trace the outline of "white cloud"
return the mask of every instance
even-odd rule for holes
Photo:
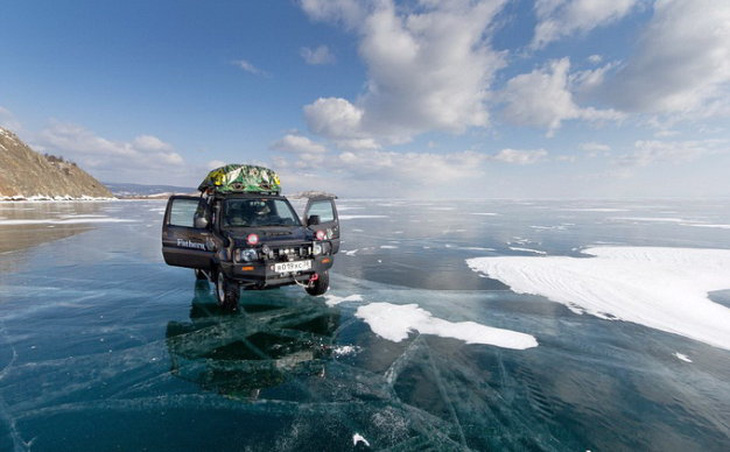
[[[321,21],[335,22],[343,25],[349,29],[357,27],[364,20],[369,5],[365,2],[357,0],[300,0],[301,7],[311,19]]]
[[[128,142],[117,142],[99,136],[81,126],[54,121],[39,134],[33,147],[42,149],[53,154],[60,154],[78,163],[82,168],[106,178],[111,177],[116,180],[137,180],[140,173],[158,173],[162,170],[177,171],[184,167],[184,160],[169,144],[152,135],[141,135]]]
[[[135,138],[132,143],[132,146],[138,149],[146,151],[171,151],[173,147],[169,144],[164,142],[158,138],[153,136],[147,135],[142,135]]]
[[[664,163],[679,164],[694,161],[704,156],[721,153],[730,153],[730,147],[726,140],[709,140],[676,142],[676,141],[642,140],[634,142],[634,151],[620,156],[618,162],[621,166],[628,167],[645,167],[655,163]]]
[[[208,162],[206,166],[210,170],[216,169],[226,165],[227,163],[223,161],[219,160],[213,160]]]
[[[543,149],[535,150],[517,150],[506,148],[508,149],[503,149],[494,156],[494,160],[496,160],[505,163],[521,165],[527,165],[536,163],[548,155],[547,151]]]
[[[551,137],[561,125],[562,121],[573,119],[579,119],[591,121],[610,120],[618,120],[622,118],[621,114],[613,110],[599,110],[591,107],[587,108],[580,108],[574,101],[569,85],[569,76],[570,62],[568,58],[564,58],[549,63],[546,67],[535,70],[527,74],[522,74],[510,79],[500,97],[505,104],[503,114],[508,121],[520,125],[532,126],[547,129],[547,135]]]
[[[368,69],[367,91],[354,101],[338,98],[322,98],[305,107],[305,115],[311,130],[328,138],[339,139],[374,139],[380,144],[407,142],[415,135],[432,130],[439,130],[460,133],[469,127],[485,127],[489,119],[486,105],[491,81],[496,71],[504,66],[504,55],[493,50],[484,38],[492,20],[505,1],[475,2],[456,0],[444,2],[423,1],[412,8],[396,8],[391,0],[378,2],[360,1],[302,1],[302,8],[312,19],[343,23],[359,34],[360,42],[359,51]]]
[[[610,152],[611,148],[609,145],[595,142],[587,142],[579,144],[579,148],[584,151],[593,153],[602,152],[600,153]]]
[[[597,54],[593,54],[588,57],[588,61],[592,64],[599,64],[603,61],[603,57],[602,56]]]
[[[13,132],[19,132],[22,128],[21,123],[17,120],[12,112],[4,107],[0,106],[0,126]]]
[[[300,135],[291,134],[287,134],[279,140],[270,145],[272,149],[289,152],[300,153],[310,153],[318,154],[327,152],[326,147],[318,143],[314,142],[308,138]]]
[[[359,138],[358,135],[362,135],[361,129],[364,112],[344,98],[319,98],[313,103],[304,107],[305,118],[309,128],[313,132],[331,138]]]
[[[314,65],[318,65],[333,64],[335,61],[335,56],[331,52],[329,48],[325,45],[321,45],[314,49],[304,47],[300,49],[300,54],[307,64]]]
[[[533,40],[531,44],[532,48],[541,48],[549,43],[576,33],[586,33],[593,29],[616,21],[626,16],[637,4],[639,0],[536,0],[535,11],[538,19]]]
[[[720,107],[729,108],[728,99],[730,95],[730,2],[710,0],[664,0],[655,2],[654,14],[638,45],[638,49],[604,90],[605,98],[623,110],[635,112],[690,114],[698,116],[712,115]]]
[[[246,60],[240,59],[242,60],[237,60],[232,62],[234,65],[247,72],[257,76],[267,77],[270,75],[266,71],[262,70]]]

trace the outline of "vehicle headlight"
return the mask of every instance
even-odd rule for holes
[[[323,248],[322,250],[322,245],[319,243],[315,242],[313,245],[312,252],[313,250],[313,255],[317,256],[318,255],[322,254]]]
[[[246,262],[250,262],[258,259],[258,254],[256,250],[254,249],[245,249],[240,251],[240,260]]]

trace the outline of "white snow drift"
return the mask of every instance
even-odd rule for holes
[[[462,340],[469,344],[483,344],[521,350],[536,347],[538,344],[534,336],[509,330],[490,327],[470,321],[456,323],[434,317],[431,313],[421,308],[416,304],[398,305],[380,302],[359,307],[354,316],[364,320],[375,334],[393,342],[400,342],[408,337],[409,332],[417,331],[423,334],[429,334]]]
[[[474,270],[504,282],[517,293],[541,295],[567,306],[575,312],[591,314],[602,318],[629,321],[667,332],[674,333],[725,349],[730,349],[730,309],[708,299],[708,292],[730,288],[730,250],[645,247],[594,247],[583,252],[596,257],[577,258],[564,256],[530,257],[509,256],[468,259],[467,264]]]

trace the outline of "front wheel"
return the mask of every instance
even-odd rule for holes
[[[305,289],[309,294],[315,296],[322,295],[328,291],[329,285],[329,274],[327,270],[322,273],[318,274],[318,278],[314,281],[310,282]]]
[[[238,284],[227,277],[223,273],[219,271],[216,278],[216,295],[219,307],[226,311],[235,311],[238,309],[238,305],[240,294],[240,288]]]

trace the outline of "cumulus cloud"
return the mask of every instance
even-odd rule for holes
[[[354,101],[341,98],[321,98],[304,108],[305,117],[312,132],[337,140],[377,140],[379,144],[402,143],[423,132],[437,130],[459,133],[473,126],[484,127],[490,122],[486,104],[489,94],[489,87],[496,71],[505,66],[504,55],[493,50],[485,37],[493,19],[505,1],[475,2],[455,0],[441,2],[422,1],[411,8],[396,8],[391,0],[377,2],[349,0],[328,1],[306,0],[301,3],[304,10],[312,19],[340,23],[357,33],[360,40],[359,52],[368,69],[367,90]]]
[[[509,121],[515,124],[548,129],[548,136],[552,136],[564,120],[581,119],[590,121],[611,120],[618,120],[622,118],[621,114],[613,110],[601,110],[590,107],[582,108],[575,103],[569,84],[569,76],[570,62],[568,58],[550,62],[546,67],[537,69],[527,74],[522,74],[510,79],[500,97],[504,104],[503,115]]]
[[[41,131],[36,140],[39,148],[51,153],[60,154],[80,164],[82,168],[89,170],[93,173],[105,176],[113,175],[122,177],[128,175],[136,178],[137,174],[149,172],[158,172],[162,169],[169,170],[181,169],[184,165],[184,160],[178,153],[173,150],[173,146],[151,135],[141,135],[128,142],[113,141],[99,136],[81,126],[57,121],[53,121],[50,126]]]
[[[320,144],[315,142],[304,136],[293,134],[288,134],[283,137],[272,144],[271,148],[275,150],[298,153],[318,154],[327,152],[326,147]]]
[[[305,118],[309,128],[313,132],[331,138],[339,139],[352,138],[361,138],[365,134],[362,130],[362,119],[364,114],[363,110],[357,107],[345,99],[339,98],[320,98],[311,104],[304,107]]]
[[[655,2],[653,17],[638,44],[638,49],[606,87],[604,93],[606,100],[626,111],[656,113],[689,113],[700,116],[714,113],[713,109],[723,106],[727,108],[727,100],[730,94],[730,3],[711,0],[664,0]]]
[[[232,64],[247,72],[257,76],[267,77],[270,75],[266,71],[262,70],[246,60],[242,59],[238,60],[232,62]]]
[[[307,64],[314,65],[318,65],[333,64],[335,61],[335,56],[331,52],[329,48],[325,45],[321,45],[316,48],[312,49],[308,47],[302,47],[300,50],[300,54]]]
[[[494,156],[494,160],[506,163],[521,165],[533,164],[539,161],[548,155],[547,151],[543,149],[533,150],[517,150],[508,148],[500,151]]]
[[[549,43],[576,33],[585,33],[593,29],[616,21],[626,16],[638,4],[638,0],[536,0],[535,10],[538,21],[531,47],[538,49],[543,47]]]

